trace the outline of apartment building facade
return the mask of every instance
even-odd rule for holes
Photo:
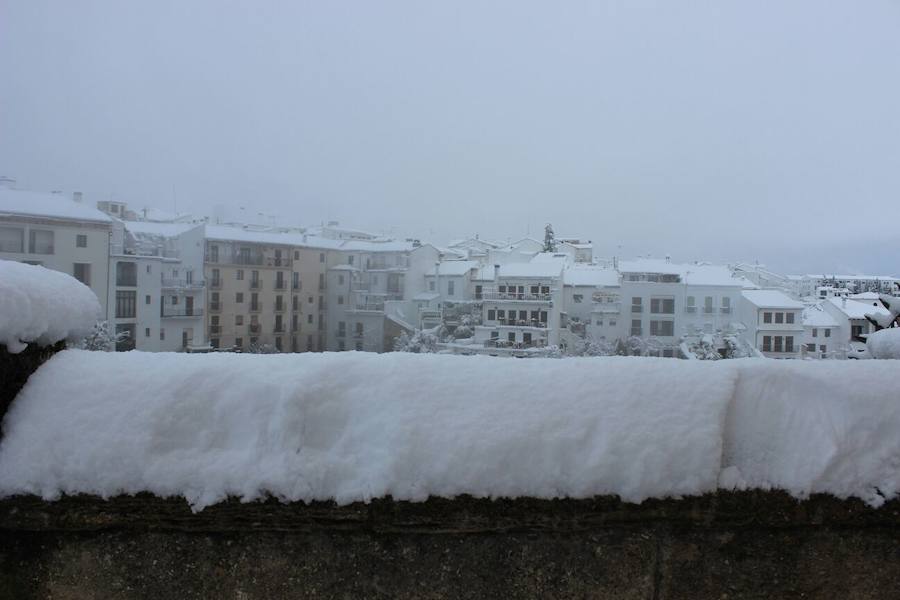
[[[740,310],[743,322],[746,326],[745,335],[748,342],[765,356],[771,358],[799,358],[801,354],[801,345],[804,339],[803,313],[804,305],[800,302],[792,299],[779,290],[744,290],[741,294]]]
[[[108,300],[110,285],[108,256],[113,221],[108,215],[86,204],[80,193],[69,194],[35,192],[15,189],[13,180],[5,179],[0,182],[0,259],[18,261],[42,266],[71,275],[89,287],[99,299],[104,315],[108,315],[110,306]]]

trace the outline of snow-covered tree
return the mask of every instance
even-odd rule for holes
[[[108,321],[98,321],[89,334],[77,342],[74,346],[80,349],[95,351],[110,351],[115,349],[116,344],[129,338],[129,332],[125,331],[114,333],[110,332]]]
[[[404,331],[399,337],[395,338],[394,345],[394,351],[400,352],[421,353],[436,353],[438,350],[438,345],[441,341],[441,333],[445,333],[442,326],[427,330],[415,330],[411,336]]]
[[[461,339],[473,337],[474,333],[474,327],[478,324],[476,318],[470,314],[462,314],[459,320],[459,324],[453,332],[453,337],[456,339]]]
[[[595,340],[589,337],[576,343],[570,344],[565,348],[564,356],[583,356],[588,357],[611,356],[616,355],[616,345],[604,339]]]
[[[557,248],[557,244],[555,238],[554,232],[551,224],[548,223],[545,227],[544,245],[543,250],[545,252],[556,252]]]
[[[723,357],[719,352],[716,342],[712,334],[704,334],[684,341],[688,350],[693,357],[700,360],[718,360]]]

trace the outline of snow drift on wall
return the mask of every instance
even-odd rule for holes
[[[101,311],[99,301],[91,289],[69,275],[42,267],[11,261],[0,260],[0,343],[6,346],[9,352],[18,353],[25,349],[28,343],[34,342],[40,345],[50,345],[64,339],[75,339],[88,333],[97,321]]]
[[[285,500],[333,500],[343,503],[385,496],[412,500],[470,494],[480,497],[583,497],[612,493],[634,503],[650,497],[698,494],[724,487],[781,487],[800,497],[817,491],[861,497],[876,505],[900,490],[900,408],[893,361],[787,362],[753,359],[708,362],[614,357],[518,360],[438,355],[344,353],[288,355],[101,353],[72,350],[58,354],[34,374],[7,414],[0,454],[0,494],[35,493],[47,498],[82,492],[106,496],[147,491],[163,496],[184,495],[196,510],[233,495],[250,501],[269,494]]]

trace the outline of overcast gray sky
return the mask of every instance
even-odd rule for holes
[[[301,2],[0,0],[0,171],[26,188],[80,190],[93,200],[113,198],[144,206],[212,213],[218,205],[228,215],[264,212],[301,225],[336,219],[347,225],[442,242],[468,234],[501,239],[541,235],[544,223],[552,222],[557,233],[592,238],[600,255],[670,254],[677,259],[754,259],[788,271],[852,270],[900,273],[900,0],[751,2],[707,1],[536,2],[321,1]]]

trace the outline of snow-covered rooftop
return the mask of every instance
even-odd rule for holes
[[[593,267],[571,266],[564,271],[564,284],[572,286],[609,287],[619,285],[619,274],[617,270]]]
[[[643,258],[641,259],[625,260],[619,261],[618,266],[619,271],[623,273],[642,273],[665,274],[672,274],[683,275],[683,266],[661,259]]]
[[[606,358],[507,360],[481,356],[347,353],[252,355],[242,354],[109,353],[72,350],[56,355],[33,374],[6,416],[0,456],[0,496],[32,493],[51,499],[63,494],[91,493],[106,497],[147,491],[163,496],[184,496],[196,511],[233,495],[249,502],[269,495],[282,500],[333,500],[341,504],[382,497],[421,502],[431,496],[582,498],[612,493],[631,503],[654,497],[703,494],[720,489],[780,488],[800,498],[817,493],[859,497],[875,506],[896,497],[900,488],[895,457],[900,456],[900,407],[896,401],[896,366],[890,361],[689,361],[612,357]]]
[[[198,227],[202,227],[204,224],[188,223],[171,223],[140,221],[123,221],[125,228],[134,235],[138,237],[152,237],[173,238]]]
[[[25,349],[28,343],[35,342],[41,345],[50,345],[64,339],[76,339],[89,333],[100,316],[101,308],[98,299],[91,289],[67,274],[45,268],[12,261],[0,260],[0,344],[5,344],[10,353],[18,353]]]
[[[746,299],[759,308],[803,309],[805,305],[800,302],[791,298],[784,293],[778,290],[760,290],[743,290],[742,294]]]
[[[5,214],[24,216],[31,216],[55,219],[107,223],[111,223],[112,219],[100,210],[81,202],[76,202],[71,196],[58,193],[49,193],[0,188],[0,215]]]
[[[473,269],[477,269],[480,265],[477,261],[461,260],[449,260],[440,262],[436,269],[439,275],[454,276],[460,276],[465,275]],[[426,276],[434,276],[435,271],[426,272]]]
[[[807,274],[806,277],[810,279],[820,279],[852,281],[864,281],[871,280],[890,281],[896,281],[900,282],[900,278],[894,276],[884,275],[851,275],[831,274],[827,275],[819,274]]]
[[[832,297],[826,300],[842,312],[850,319],[865,319],[867,314],[874,315],[886,315],[891,314],[877,301],[862,301]]]
[[[500,265],[499,278],[540,278],[544,279],[559,278],[566,264],[566,260],[562,259],[558,260],[543,260],[521,263],[511,263]]]
[[[813,305],[805,308],[802,314],[802,321],[804,326],[817,327],[837,327],[839,324],[832,316],[819,305]]]

